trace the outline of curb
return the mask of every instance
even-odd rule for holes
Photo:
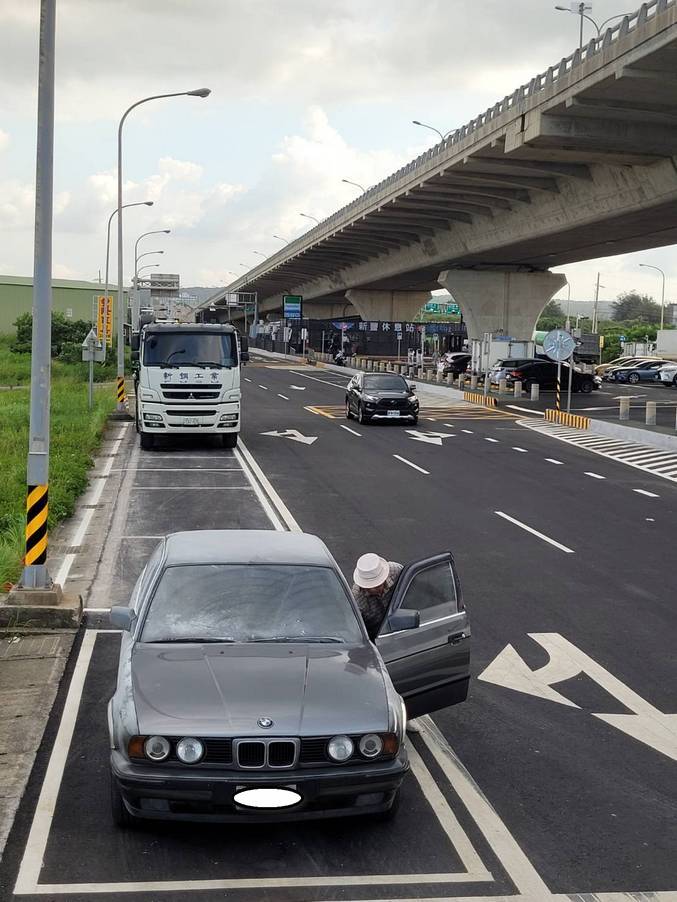
[[[546,409],[545,414],[545,420],[549,422],[554,422],[574,428],[585,430],[590,430],[591,418],[585,416],[574,414],[564,411],[553,409]]]

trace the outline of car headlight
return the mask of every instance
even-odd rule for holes
[[[370,403],[376,403],[379,399],[375,396],[367,395],[363,395],[363,400]]]
[[[176,754],[180,761],[186,764],[194,764],[199,762],[202,758],[204,754],[204,744],[198,739],[190,737],[184,737],[176,744]]]
[[[140,397],[142,401],[158,401],[158,395],[156,391],[150,390],[142,389],[140,393]]]
[[[329,742],[327,749],[329,755],[334,761],[343,762],[349,759],[352,755],[354,751],[354,742],[347,736],[341,735],[333,737]]]
[[[379,735],[374,733],[370,733],[360,738],[359,745],[359,750],[362,755],[367,758],[375,758],[382,752],[383,746],[383,741]]]
[[[163,761],[170,755],[170,744],[167,739],[161,736],[151,736],[144,742],[144,752],[146,757],[154,761]]]

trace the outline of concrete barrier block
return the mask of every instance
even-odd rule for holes
[[[499,381],[499,395],[503,395],[507,393],[507,381],[506,379],[502,379],[500,380]]]
[[[645,421],[646,425],[656,425],[656,406],[657,406],[655,401],[646,401],[646,416]]]
[[[540,386],[534,382],[531,387],[530,397],[531,401],[538,401],[540,394]]]
[[[522,393],[522,384],[521,380],[517,380],[514,384],[514,397],[517,399],[521,399]]]
[[[470,390],[473,391],[477,390],[478,384],[478,376],[476,375],[471,375],[470,382]]]
[[[630,399],[626,397],[620,399],[619,408],[619,420],[630,420]]]

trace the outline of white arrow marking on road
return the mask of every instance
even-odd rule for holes
[[[307,390],[305,386],[302,386],[290,385],[290,388],[294,390],[301,391]]]
[[[263,435],[277,437],[283,437],[308,445],[310,445],[316,441],[318,437],[305,436],[297,430],[293,429],[288,429],[284,431],[276,431],[278,430],[260,433]]]
[[[534,633],[528,635],[542,646],[549,655],[549,663],[533,672],[511,645],[506,646],[488,667],[479,675],[478,679],[575,708],[580,707],[552,688],[552,684],[564,681],[583,673],[592,679],[634,714],[606,714],[590,712],[596,717],[673,760],[677,760],[677,714],[664,714],[649,703],[558,633]]]
[[[450,437],[454,437],[454,434],[450,434],[438,432],[422,432],[415,430],[406,430],[407,434],[414,440],[438,445],[442,445],[442,439]]]

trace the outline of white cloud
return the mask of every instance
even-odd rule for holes
[[[4,150],[8,146],[10,138],[8,133],[0,129],[0,152]]]

